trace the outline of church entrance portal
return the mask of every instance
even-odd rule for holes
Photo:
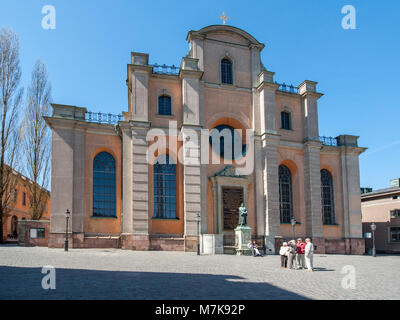
[[[238,226],[239,222],[239,211],[238,209],[243,201],[243,188],[239,187],[223,187],[222,190],[223,224],[223,237],[224,253],[229,253],[231,254],[235,252],[235,238],[234,229]]]
[[[224,231],[232,231],[238,226],[239,220],[239,213],[238,209],[243,201],[243,188],[239,187],[222,187],[223,200],[223,225]]]

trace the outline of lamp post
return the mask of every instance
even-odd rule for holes
[[[291,219],[292,230],[293,236],[294,241],[295,239],[295,227],[297,222],[294,217]]]
[[[65,242],[64,251],[68,251],[68,222],[70,214],[70,212],[68,208],[65,213],[66,218],[66,222],[65,237]]]
[[[376,257],[376,253],[375,240],[375,236],[376,224],[374,223],[373,222],[370,226],[372,232],[373,244],[372,253],[373,257]]]
[[[199,212],[197,215],[197,239],[198,237],[197,242],[197,255],[200,255],[200,217],[201,217]]]

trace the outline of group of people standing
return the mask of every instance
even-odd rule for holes
[[[313,255],[314,247],[312,243],[310,238],[306,238],[304,243],[301,238],[297,238],[297,244],[294,239],[283,243],[280,249],[281,264],[281,268],[298,269],[307,269],[307,271],[313,271]]]
[[[304,243],[301,238],[297,238],[297,243],[294,239],[287,242],[283,242],[279,252],[281,259],[281,268],[298,269],[307,269],[307,271],[313,271],[313,258],[314,246],[312,243],[310,238],[306,238]],[[254,257],[262,256],[255,241],[249,240],[248,247],[251,251]]]

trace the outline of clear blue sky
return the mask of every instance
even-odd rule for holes
[[[188,51],[186,36],[190,29],[196,30],[208,25],[221,23],[218,17],[224,10],[231,19],[228,24],[244,29],[266,45],[262,55],[263,65],[276,73],[276,81],[297,84],[306,79],[319,82],[319,91],[325,94],[319,101],[320,135],[333,136],[341,134],[360,135],[359,144],[370,149],[360,157],[361,185],[376,188],[388,187],[390,178],[400,177],[399,82],[400,68],[400,0],[354,0],[287,0],[283,1],[269,0],[247,2],[230,0],[216,1],[201,1],[71,0],[0,0],[0,26],[12,27],[20,37],[20,56],[23,74],[23,86],[27,86],[35,60],[39,57],[47,64],[53,89],[53,102],[83,106],[92,111],[119,113],[127,109],[126,65],[130,62],[130,51],[149,52],[151,63],[180,64],[181,59]],[[349,4],[356,8],[357,30],[345,30],[341,27],[342,7]],[[56,9],[56,30],[45,30],[41,28],[42,6],[52,4]]]

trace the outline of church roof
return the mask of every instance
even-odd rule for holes
[[[211,25],[206,27],[205,27],[197,31],[193,30],[189,31],[187,37],[187,41],[190,42],[192,38],[196,36],[200,36],[207,37],[207,34],[211,32],[218,32],[222,31],[231,32],[239,35],[248,40],[250,43],[263,49],[265,45],[257,40],[251,35],[245,31],[239,28],[228,25]]]

